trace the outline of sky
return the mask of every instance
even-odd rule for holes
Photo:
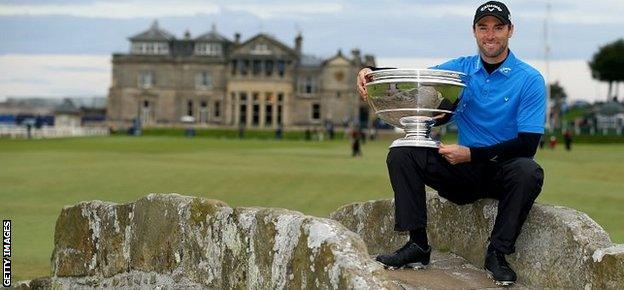
[[[333,56],[339,48],[346,53],[355,48],[361,49],[363,53],[376,55],[379,65],[393,65],[408,67],[433,64],[437,61],[477,53],[471,27],[475,8],[484,1],[425,0],[421,1],[348,0],[330,1],[213,1],[195,0],[179,1],[149,0],[0,0],[0,99],[15,96],[106,95],[110,81],[110,55],[115,52],[128,52],[129,46],[128,37],[146,30],[156,18],[161,27],[180,37],[188,30],[193,37],[205,33],[214,24],[220,33],[232,40],[235,33],[240,32],[244,40],[260,32],[269,33],[288,45],[293,46],[295,36],[301,31],[304,38],[304,53],[325,57]],[[509,45],[517,56],[536,66],[545,74],[545,52],[546,42],[550,47],[550,81],[560,81],[572,99],[606,99],[606,86],[592,80],[586,64],[599,47],[624,37],[624,0],[514,0],[507,1],[516,30]],[[544,29],[548,2],[551,8],[546,38]]]

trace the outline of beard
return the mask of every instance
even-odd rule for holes
[[[479,49],[481,53],[485,56],[489,58],[496,58],[503,54],[503,53],[507,51],[508,46],[505,42],[497,48],[493,50],[487,50],[483,44],[479,44]]]

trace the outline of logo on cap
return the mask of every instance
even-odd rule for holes
[[[499,6],[491,4],[487,4],[483,6],[482,6],[480,10],[481,11],[483,11],[487,9],[489,12],[493,12],[495,9],[501,12],[503,11]]]

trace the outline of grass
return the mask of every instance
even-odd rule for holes
[[[130,202],[153,192],[168,193],[173,192],[222,200],[233,206],[258,206],[286,208],[317,216],[325,216],[339,207],[350,202],[393,197],[385,167],[388,140],[369,142],[363,146],[364,157],[351,159],[348,141],[341,140],[321,142],[258,140],[236,140],[153,136],[155,137],[113,137],[42,140],[0,140],[0,217],[13,220],[13,281],[49,275],[55,221],[63,206],[96,199],[121,203]],[[537,158],[545,169],[546,181],[539,202],[569,206],[586,212],[609,232],[614,242],[624,243],[624,181],[620,178],[624,168],[624,145],[600,145],[578,144],[569,153],[561,149],[539,151]]]

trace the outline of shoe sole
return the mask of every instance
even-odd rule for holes
[[[397,267],[386,265],[382,263],[385,269],[389,270],[408,269],[419,270],[427,268],[428,265],[425,265],[421,263],[410,263],[400,267]]]
[[[514,281],[504,281],[496,280],[493,275],[489,270],[486,270],[487,277],[494,281],[496,285],[501,286],[510,286],[514,284],[516,282]]]

